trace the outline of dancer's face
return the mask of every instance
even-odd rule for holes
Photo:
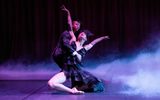
[[[80,22],[76,21],[73,21],[72,26],[74,31],[78,31],[80,28]]]
[[[87,37],[85,33],[86,32],[82,32],[78,35],[78,39],[81,40],[87,41]]]

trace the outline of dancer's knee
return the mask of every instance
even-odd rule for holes
[[[56,88],[57,87],[57,83],[53,81],[48,81],[48,85],[52,88]]]

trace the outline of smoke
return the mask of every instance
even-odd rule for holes
[[[101,78],[105,80],[109,80],[112,83],[121,83],[118,85],[122,84],[122,87],[129,87],[121,90],[120,93],[139,95],[149,96],[158,95],[160,94],[160,59],[160,50],[158,50],[154,53],[142,53],[137,56],[137,57],[130,59],[124,58],[126,59],[119,59],[109,63],[100,64],[97,68],[93,69],[86,69],[89,71],[97,75]]]
[[[95,68],[95,65],[91,65],[91,63],[90,62],[90,67],[84,68],[89,71],[98,77],[102,79],[111,82],[107,84],[118,83],[122,86],[122,89],[118,92],[120,93],[132,95],[156,96],[160,95],[160,49],[157,49],[159,45],[154,42],[153,42],[147,46],[148,48],[144,50],[146,51],[150,47],[156,48],[151,52],[148,52],[140,53],[133,58],[129,58],[117,59],[109,63],[105,63],[101,64],[100,65],[98,61],[92,61],[92,63],[96,63],[97,67]],[[44,62],[33,64],[25,64],[20,62],[16,63],[13,61],[0,65],[0,79],[30,79],[28,80],[35,79],[33,80],[38,79],[42,80],[43,79],[47,80],[55,73],[59,71],[59,69],[57,65],[52,62]],[[88,69],[92,67],[93,66],[94,66],[94,69]],[[157,43],[160,43],[160,42],[156,40]],[[123,88],[123,87],[127,87],[128,88]]]
[[[40,62],[32,64],[27,64],[21,61],[16,62],[14,61],[7,61],[7,62],[1,65],[0,66],[0,80],[47,80],[53,76],[53,74],[54,74],[59,71],[59,69],[57,65],[55,63],[46,61],[42,62]]]

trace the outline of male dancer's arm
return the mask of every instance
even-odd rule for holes
[[[73,32],[72,23],[71,15],[68,9],[67,10],[63,4],[62,9],[63,10],[67,12],[67,14],[68,24],[70,29],[69,34],[70,32],[71,37],[70,41],[65,35],[63,38],[63,42],[68,52],[69,52],[74,56],[75,55],[79,58],[81,59],[81,55],[76,52],[78,51],[76,51],[72,48],[70,44],[72,43],[70,42],[76,41],[76,38]]]
[[[73,32],[72,23],[71,15],[69,10],[65,8],[64,4],[62,7],[62,11],[63,10],[67,12],[67,17],[69,28],[69,32],[72,38],[71,37],[70,43],[70,45],[72,41],[76,41],[76,38]]]

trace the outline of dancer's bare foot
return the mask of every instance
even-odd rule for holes
[[[78,91],[76,87],[73,87],[72,90],[77,91]]]
[[[72,94],[84,94],[84,91],[81,91],[77,90],[75,87],[71,89],[73,90]]]

